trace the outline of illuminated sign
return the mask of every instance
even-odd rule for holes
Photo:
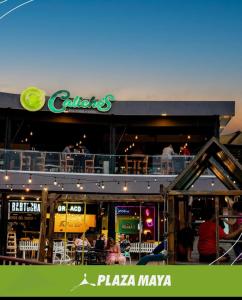
[[[82,205],[69,204],[67,208],[67,211],[70,213],[81,213],[82,211]],[[66,211],[66,205],[64,204],[60,205],[57,208],[57,212],[60,213],[65,213]]]
[[[35,202],[25,201],[27,202],[21,201],[10,201],[9,204],[10,213],[40,213],[41,211],[41,206],[40,202]]]
[[[62,113],[74,109],[94,109],[100,112],[108,112],[112,106],[112,102],[116,100],[113,95],[109,94],[100,99],[98,99],[94,96],[89,99],[78,96],[75,96],[72,100],[70,97],[70,92],[66,90],[59,90],[50,96],[48,103],[48,107],[51,112],[56,113]],[[38,111],[42,109],[45,103],[45,92],[35,87],[29,87],[22,92],[20,96],[20,102],[23,107],[27,110],[32,112],[34,111]]]

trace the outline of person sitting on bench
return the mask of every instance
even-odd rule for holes
[[[152,252],[151,254],[147,255],[146,255],[140,259],[138,263],[135,265],[145,265],[149,262],[156,262],[163,261],[167,259],[167,250],[165,249],[165,245],[166,241],[164,239]]]

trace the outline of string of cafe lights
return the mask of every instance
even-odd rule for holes
[[[147,183],[147,188],[149,191],[151,187],[150,183],[155,182],[159,183],[158,179],[150,180],[149,181],[145,180],[127,180],[129,179],[121,180],[102,180],[100,181],[87,179],[83,179],[71,177],[68,178],[68,182],[62,180],[67,178],[66,177],[58,176],[59,182],[57,181],[57,177],[52,175],[46,174],[34,174],[34,176],[41,177],[47,178],[52,180],[54,186],[59,187],[63,192],[66,186],[75,186],[80,192],[85,191],[85,185],[95,184],[100,190],[105,190],[107,183],[115,183],[119,185],[123,182],[123,186],[122,190],[127,193],[128,189],[128,184],[133,183]],[[32,178],[32,174],[29,174],[28,177],[27,182],[23,183],[10,184],[10,173],[6,169],[4,176],[3,176],[5,184],[7,189],[13,190],[13,186],[18,187],[22,187],[26,192],[30,192],[30,190],[38,186],[42,189],[46,191],[48,190],[48,185],[45,183],[34,183]],[[74,182],[70,182],[71,179]]]

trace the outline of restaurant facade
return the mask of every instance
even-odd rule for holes
[[[169,185],[187,166],[205,143],[214,136],[219,138],[221,132],[234,115],[235,103],[231,101],[127,101],[116,100],[115,96],[108,94],[98,98],[94,96],[88,98],[72,95],[68,90],[60,90],[47,97],[42,90],[31,87],[19,94],[0,93],[0,175],[1,213],[0,246],[1,254],[5,254],[8,233],[14,226],[22,224],[21,237],[47,238],[56,240],[65,238],[71,240],[79,233],[85,233],[91,241],[101,232],[118,240],[119,235],[123,233],[129,236],[131,242],[160,241],[166,232],[166,210],[162,196],[162,190]],[[197,189],[219,189],[223,186],[210,171],[205,171],[192,188]],[[171,158],[162,157],[162,150],[172,144],[174,152]],[[184,155],[180,152],[183,147],[189,149],[189,154]],[[71,152],[62,151],[70,146]],[[43,220],[46,228],[43,233]]]

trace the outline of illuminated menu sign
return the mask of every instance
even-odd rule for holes
[[[82,206],[81,204],[68,204],[67,207],[67,212],[70,213],[81,213],[83,211]],[[66,213],[66,205],[64,204],[62,204],[57,207],[57,212],[60,213]]]
[[[37,213],[37,214],[41,212],[41,204],[40,202],[28,201],[10,201],[9,203],[9,207],[10,213]]]

